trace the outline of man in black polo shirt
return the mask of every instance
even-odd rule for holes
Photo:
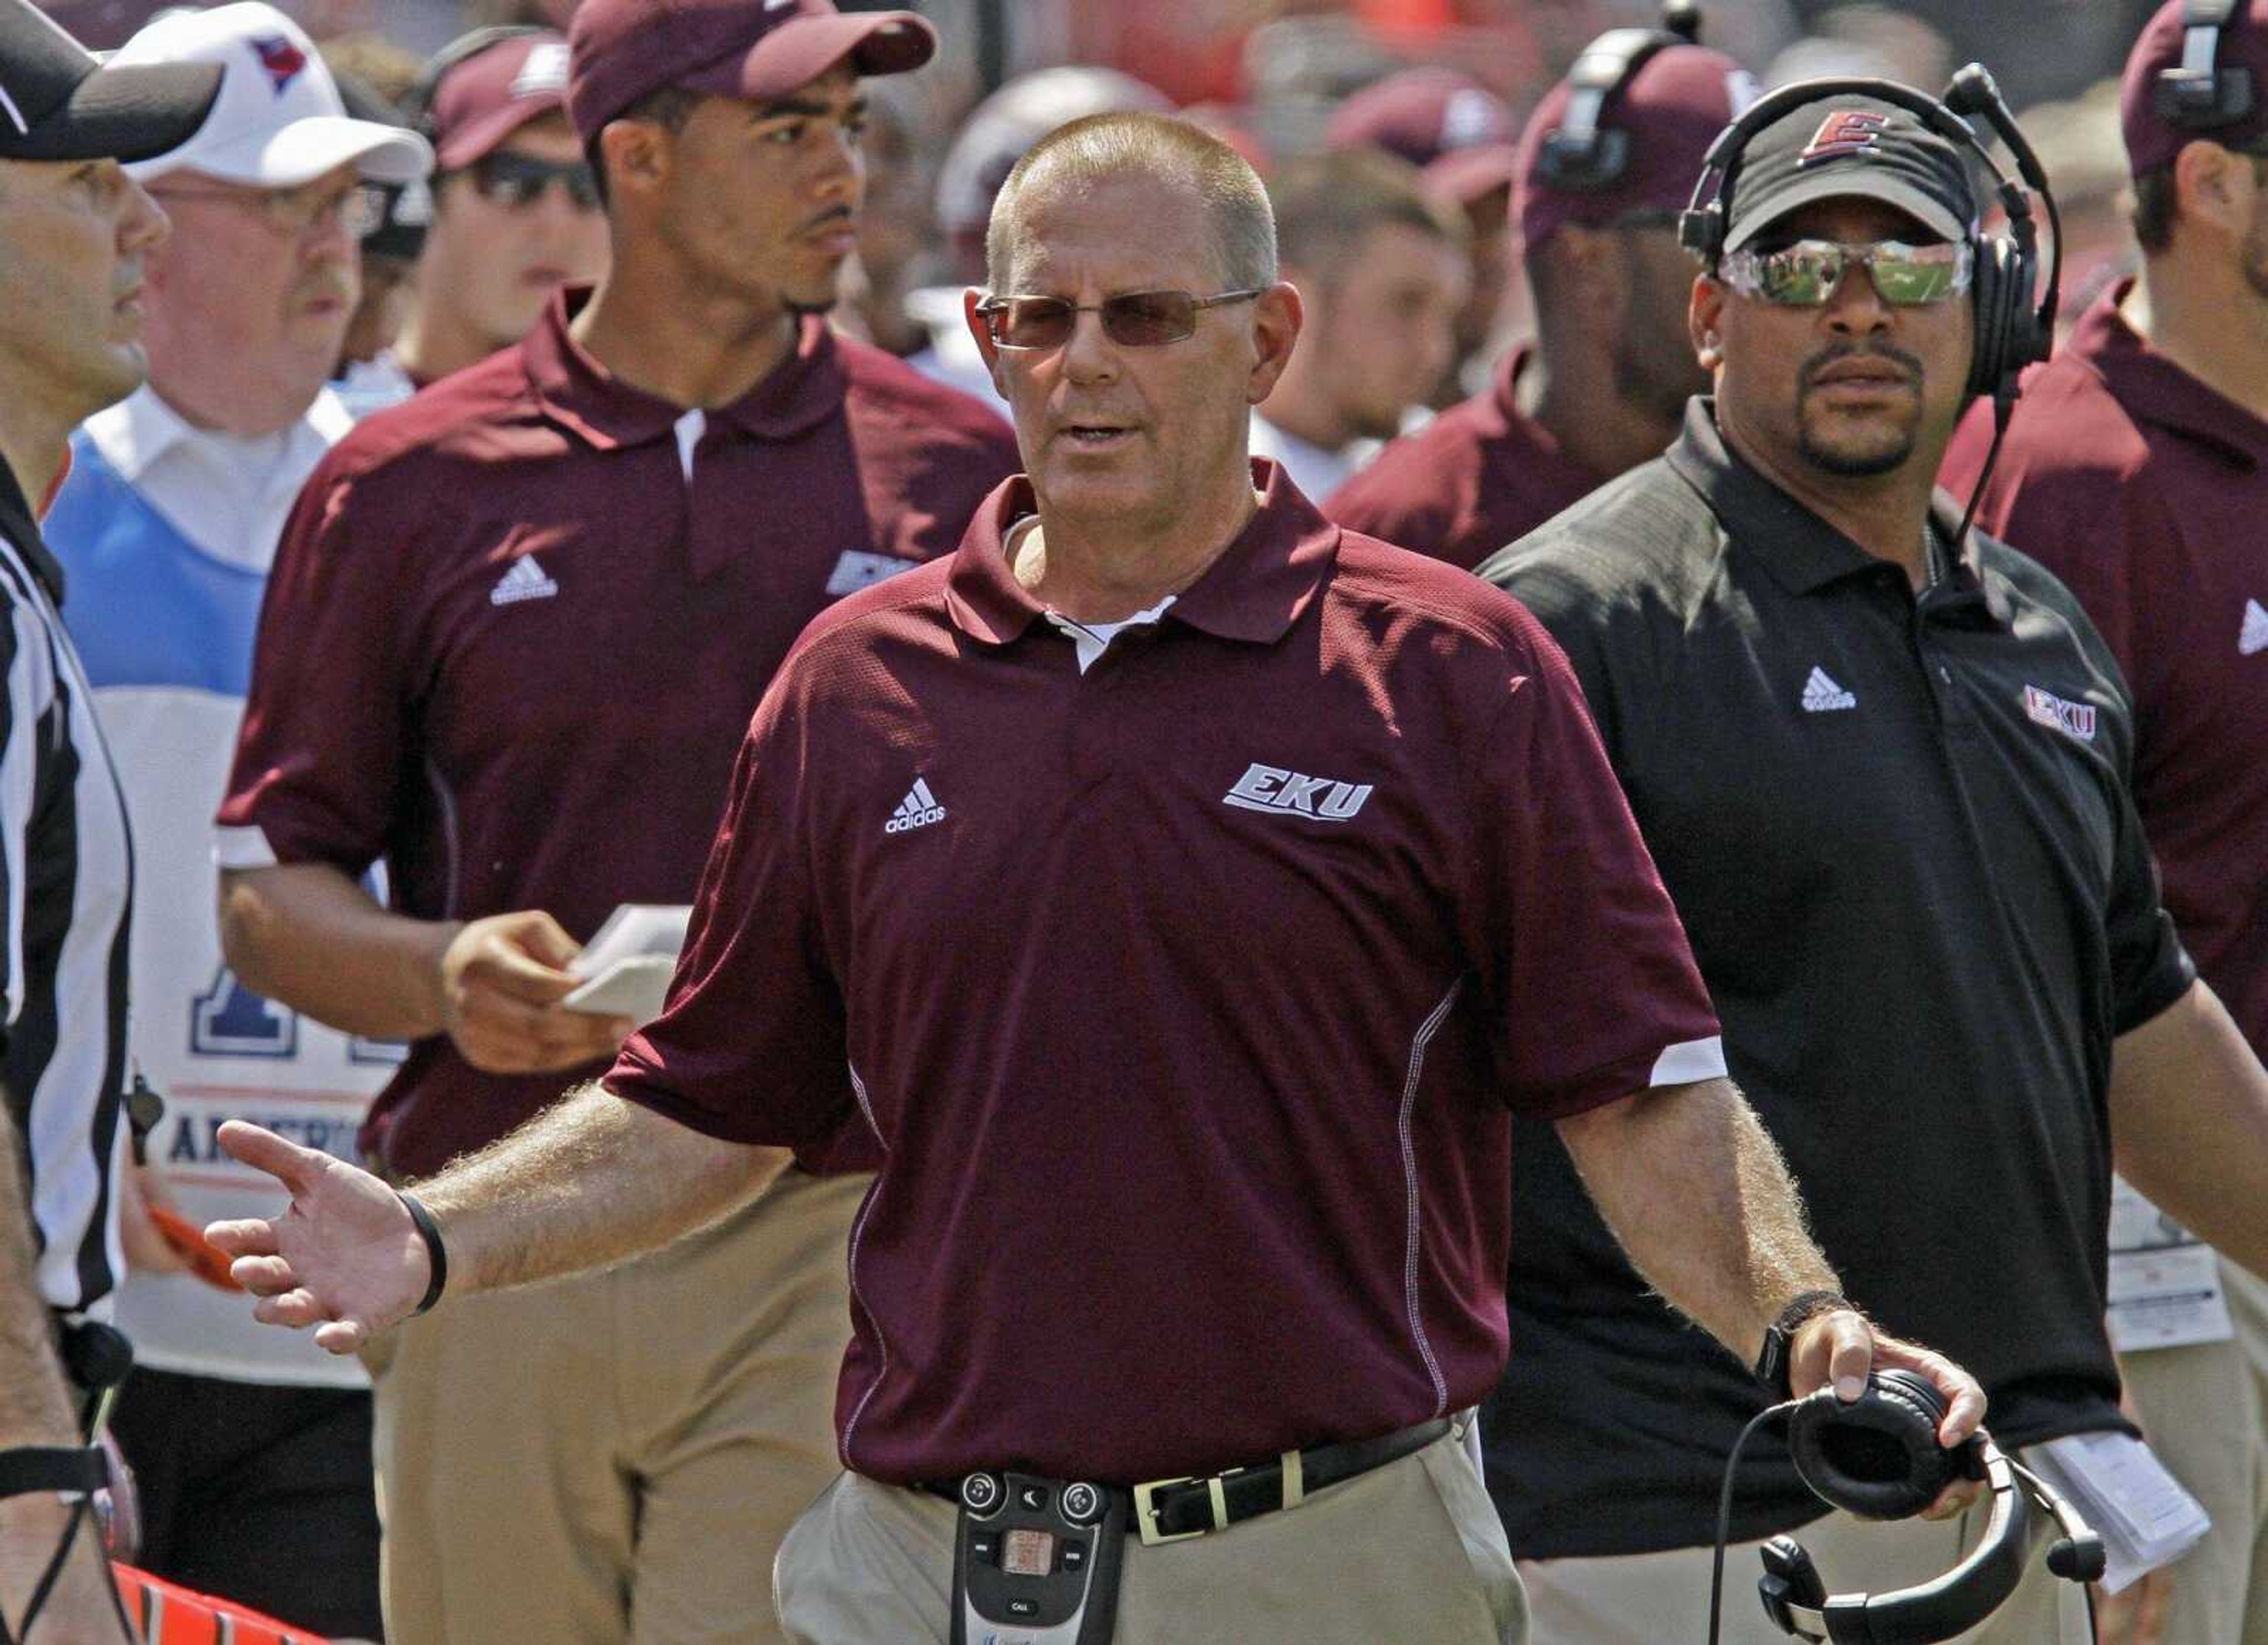
[[[2132,707],[2110,652],[2060,584],[1932,502],[1932,479],[1964,403],[1975,327],[1968,291],[1977,216],[1960,151],[1889,105],[1841,99],[1801,105],[1758,134],[1736,175],[1723,257],[1695,285],[1691,341],[1717,391],[1691,405],[1680,442],[1481,568],[1532,606],[1567,649],[1724,1019],[1729,1062],[1815,1201],[1815,1228],[1859,1304],[1890,1328],[1942,1343],[1985,1381],[1996,1436],[2014,1446],[2125,1430],[2102,1319],[2111,1164],[2248,1263],[2268,1263],[2268,1079],[2185,956],[2163,911],[2129,789]],[[1765,1400],[1746,1370],[1647,1297],[1548,1141],[1516,1150],[1518,1224],[1507,1297],[1518,1353],[1484,1425],[1492,1484],[1547,1640],[1645,1645],[1675,1636],[1705,1574],[1720,1472],[1739,1428]],[[1944,1568],[1955,1545],[1933,1525],[1858,1526],[1842,1516],[1805,1531],[1833,1589],[1896,1587]],[[1780,1455],[1744,1469],[1733,1531],[1743,1541],[1792,1529],[1822,1513]],[[2029,1644],[2087,1637],[2077,1597],[2037,1570],[1978,1638]],[[1732,1638],[1775,1637],[1751,1611]]]
[[[124,811],[76,653],[58,614],[63,581],[33,516],[65,468],[72,426],[133,391],[145,375],[140,294],[143,257],[168,231],[165,215],[119,164],[166,151],[193,135],[214,99],[220,72],[205,64],[99,70],[92,57],[24,0],[0,0],[0,1450],[76,1444],[77,1427],[51,1350],[53,1316],[105,1309],[116,1276],[117,1228],[110,1180],[122,1145],[127,928],[132,876]],[[25,1611],[73,1510],[50,1488],[0,1499],[0,1633],[29,1632]],[[90,1642],[128,1637],[91,1537],[86,1537],[39,1616],[37,1639]]]
[[[1272,464],[1246,462],[1248,408],[1272,388],[1300,324],[1297,291],[1278,280],[1265,192],[1234,151],[1181,121],[1128,114],[1071,123],[1026,155],[995,208],[990,298],[968,308],[1012,411],[1027,472],[989,498],[954,554],[847,599],[805,631],[756,711],[668,1007],[597,1083],[404,1199],[359,1171],[241,1124],[221,1139],[293,1190],[290,1217],[215,1227],[267,1318],[343,1352],[454,1286],[476,1292],[605,1260],[716,1215],[770,1179],[792,1149],[858,1127],[881,1147],[880,1172],[848,1242],[855,1329],[837,1392],[838,1479],[800,1518],[775,1568],[789,1635],[839,1645],[946,1639],[955,1509],[927,1487],[998,1468],[1134,1490],[1118,1619],[1120,1645],[1189,1641],[1514,1645],[1526,1620],[1499,1526],[1454,1431],[1501,1368],[1510,1110],[1557,1122],[1624,1237],[1660,1289],[1745,1355],[1788,1319],[1796,1386],[1856,1391],[1874,1360],[1922,1365],[1955,1399],[1940,1436],[1956,1440],[1981,1411],[1966,1376],[1833,1306],[1786,1177],[1727,1083],[1704,993],[1560,656],[1525,612],[1464,573],[1331,526]]]

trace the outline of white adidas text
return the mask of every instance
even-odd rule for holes
[[[1807,680],[1800,700],[1800,706],[1807,711],[1813,713],[1854,709],[1859,703],[1855,694],[1841,687],[1815,665]]]
[[[886,834],[898,834],[929,826],[945,819],[947,812],[936,800],[924,778],[918,778],[886,825]]]
[[[545,573],[534,556],[529,554],[516,560],[492,588],[489,599],[493,606],[500,606],[528,600],[556,597],[559,591],[558,584]]]

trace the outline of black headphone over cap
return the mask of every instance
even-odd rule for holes
[[[2003,419],[2017,396],[2021,371],[2050,356],[2058,303],[2063,247],[2059,216],[2044,173],[1990,75],[1980,64],[1970,63],[1955,76],[1943,102],[1893,81],[1869,77],[1819,78],[1791,84],[1758,99],[1713,141],[1679,229],[1681,243],[1713,272],[1722,254],[1743,151],[1759,133],[1797,108],[1838,96],[1862,96],[1906,110],[1933,132],[1980,158],[1994,179],[1997,197],[2009,224],[2007,236],[1972,233],[1975,267],[1971,293],[1976,317],[1974,351],[1966,393],[1992,396]],[[2044,204],[2051,231],[2052,253],[2043,286],[2039,278],[2038,230],[2026,187]],[[2022,181],[2001,166],[1970,121],[1979,115],[2007,144]]]
[[[1601,126],[1605,109],[1652,56],[1665,48],[1698,42],[1701,21],[1697,0],[1666,0],[1660,28],[1620,27],[1598,37],[1579,55],[1566,76],[1572,93],[1562,124],[1545,136],[1537,155],[1541,180],[1556,190],[1572,193],[1595,192],[1611,187],[1629,167],[1628,134]]]
[[[2182,63],[2161,71],[2154,91],[2154,108],[2161,117],[2183,129],[2208,129],[2236,121],[2252,113],[2255,99],[2252,73],[2246,66],[2221,68],[2217,65],[2220,33],[2233,26],[2242,0],[2188,0],[2183,10],[2184,40]]]

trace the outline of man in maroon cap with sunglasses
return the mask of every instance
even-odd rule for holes
[[[353,1033],[416,1041],[363,1131],[362,1149],[393,1179],[416,1179],[505,1135],[612,1055],[634,1021],[570,1005],[575,956],[619,905],[689,905],[751,711],[798,631],[832,601],[945,551],[1015,455],[996,415],[825,325],[863,205],[861,76],[914,70],[932,52],[929,26],[903,12],[838,16],[824,0],[590,0],[571,33],[565,108],[607,200],[613,262],[597,290],[564,289],[525,341],[364,422],[314,474],[287,529],[270,583],[238,760],[222,814],[224,943],[247,987]],[[389,1634],[420,1645],[770,1640],[771,1549],[835,1468],[828,1415],[849,1326],[843,1254],[866,1179],[864,1160],[817,1138],[770,1193],[661,1253],[557,1287],[492,1296],[411,1324],[373,1352]],[[360,882],[382,858],[391,896],[381,907]]]
[[[1675,213],[1687,202],[1710,142],[1753,97],[1753,82],[1732,59],[1699,46],[1664,43],[1638,62],[1594,110],[1586,153],[1575,157],[1567,133],[1577,89],[1563,80],[1535,110],[1520,143],[1515,203],[1539,335],[1502,364],[1489,387],[1386,450],[1326,502],[1327,512],[1342,524],[1469,569],[1616,475],[1659,454],[1676,436],[1687,399],[1707,386],[1685,338],[1685,314],[1693,265],[1675,242]]]
[[[437,55],[413,95],[414,109],[438,153],[431,215],[416,275],[415,299],[392,356],[410,384],[424,386],[524,338],[559,286],[595,281],[608,267],[608,232],[592,166],[565,113],[570,47],[564,36],[548,30],[488,29],[466,37]]]

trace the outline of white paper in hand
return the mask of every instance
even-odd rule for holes
[[[568,968],[587,980],[560,1002],[565,1009],[597,1015],[619,1016],[645,1023],[660,1013],[689,924],[690,906],[620,905]]]

